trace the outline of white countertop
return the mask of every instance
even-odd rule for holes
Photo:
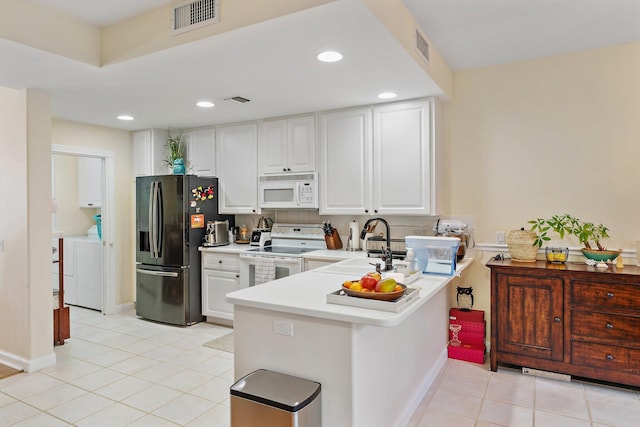
[[[256,247],[249,244],[239,244],[233,243],[233,244],[218,246],[210,247],[200,246],[199,249],[200,252],[225,253],[230,253],[237,254],[241,252]]]
[[[326,273],[312,270],[263,284],[243,289],[227,294],[226,298],[228,302],[233,304],[261,309],[296,314],[333,320],[387,327],[398,325],[454,278],[450,276],[423,275],[423,278],[410,284],[409,287],[420,289],[420,297],[406,309],[398,313],[327,303],[325,296],[341,288],[341,284],[351,277],[330,273]],[[473,262],[473,258],[466,258],[457,264],[456,275],[458,275]]]
[[[326,250],[320,249],[301,255],[304,259],[327,260],[332,260],[337,261],[354,258],[366,258],[367,256],[366,252],[362,251],[332,250]],[[240,244],[232,243],[234,244],[210,247],[200,246],[198,250],[202,252],[221,253],[232,253],[236,254],[247,250],[256,248],[258,246],[252,246],[248,244]]]

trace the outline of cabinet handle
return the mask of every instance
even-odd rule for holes
[[[369,212],[368,209],[365,209],[365,213],[368,213]]]
[[[613,324],[609,323],[607,323],[606,326],[607,329],[612,329],[614,328]]]
[[[614,294],[615,293],[609,292],[607,292],[606,297],[609,298],[613,298]]]
[[[238,274],[236,274],[235,277],[238,278],[241,276]]]
[[[221,264],[224,262],[221,260],[219,260],[218,263]]]
[[[283,171],[285,172],[288,170],[285,168],[283,168]]]
[[[559,317],[554,317],[554,322],[558,323],[561,322],[561,318]]]
[[[614,360],[614,356],[611,354],[607,354],[606,357],[606,359],[612,361],[610,360]]]

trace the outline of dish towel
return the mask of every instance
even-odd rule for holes
[[[255,268],[255,285],[257,285],[274,280],[275,280],[275,258],[269,257],[260,257],[256,259]]]

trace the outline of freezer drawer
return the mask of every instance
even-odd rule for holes
[[[194,322],[190,319],[189,298],[189,290],[190,268],[166,268],[143,265],[138,265],[136,272],[136,314],[144,318],[161,322],[179,325],[186,325]]]

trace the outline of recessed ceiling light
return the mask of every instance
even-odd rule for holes
[[[336,51],[326,51],[317,55],[317,59],[320,61],[325,62],[335,62],[339,61],[343,58],[342,54]]]
[[[213,102],[207,101],[200,101],[196,103],[197,106],[203,108],[210,108],[214,107],[215,104]]]
[[[134,117],[129,115],[121,115],[117,116],[117,119],[125,121],[130,121],[134,120]]]
[[[391,99],[397,97],[397,94],[393,92],[383,92],[376,95],[381,99]]]

